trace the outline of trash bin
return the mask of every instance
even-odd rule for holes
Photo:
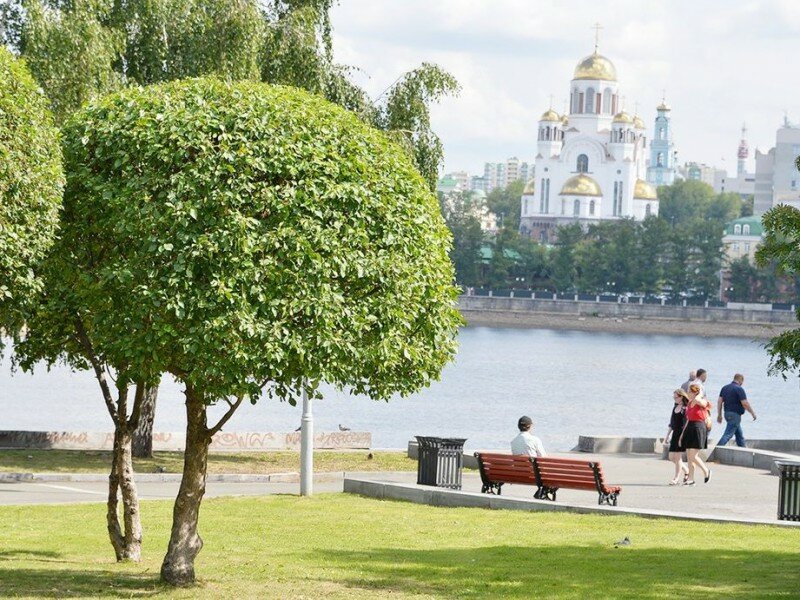
[[[778,520],[800,521],[800,462],[782,461],[776,461],[775,463],[779,470],[779,493]]]
[[[463,448],[466,439],[423,436],[415,436],[419,447],[417,484],[434,486],[460,490],[462,486]]]

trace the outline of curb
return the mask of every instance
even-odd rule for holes
[[[0,472],[0,483],[75,482],[108,482],[108,475],[101,473],[62,473]],[[207,474],[206,483],[299,483],[300,479],[299,471],[268,474]],[[320,483],[341,481],[348,477],[368,477],[380,474],[396,474],[405,472],[319,472],[314,474],[314,482]],[[182,477],[182,473],[135,473],[135,482],[140,483],[155,483],[170,482],[179,483]]]
[[[501,496],[434,487],[427,487],[402,483],[372,480],[364,478],[345,478],[343,484],[343,492],[381,500],[395,500],[440,507],[454,507],[515,510],[533,512],[565,512],[569,513],[626,516],[633,516],[646,518],[747,525],[769,526],[800,529],[800,522],[762,519],[750,519],[638,508],[589,506],[560,503],[542,500]]]

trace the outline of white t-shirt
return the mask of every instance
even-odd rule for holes
[[[542,441],[537,437],[533,435],[528,431],[520,432],[511,442],[511,453],[517,455],[542,456],[546,456]]]

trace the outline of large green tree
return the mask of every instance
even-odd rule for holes
[[[52,243],[57,224],[63,183],[59,138],[45,100],[27,69],[4,48],[0,47],[0,331],[15,332],[22,324],[22,307],[36,295],[41,282],[34,272]]]
[[[768,211],[762,219],[764,227],[764,241],[755,254],[757,262],[762,268],[773,262],[780,273],[787,274],[797,278],[800,274],[800,210],[788,205],[781,204]],[[771,359],[770,371],[786,378],[788,373],[796,373],[800,367],[800,329],[793,329],[771,339],[767,346]],[[800,156],[795,164],[800,171]],[[800,320],[800,308],[797,315]]]
[[[447,255],[450,239],[434,197],[403,150],[347,112],[300,90],[249,83],[226,84],[215,80],[193,80],[123,91],[83,110],[64,129],[67,179],[65,233],[93,241],[91,257],[83,250],[73,257],[81,285],[65,283],[91,321],[94,350],[113,365],[124,366],[127,379],[151,382],[166,371],[186,386],[187,436],[183,477],[174,508],[172,534],[161,572],[168,583],[185,584],[194,580],[194,560],[203,545],[197,527],[205,480],[208,444],[244,400],[257,401],[265,385],[269,395],[291,401],[302,387],[313,395],[322,380],[379,399],[412,392],[428,384],[454,355],[458,318],[452,267]],[[221,401],[229,408],[218,423],[208,423],[206,407]]]
[[[34,76],[49,98],[57,122],[61,123],[76,109],[87,101],[119,88],[122,84],[124,77],[113,67],[122,57],[124,46],[123,34],[110,26],[113,0],[72,0],[66,4],[53,0],[24,0],[25,20],[21,23],[20,49]]]

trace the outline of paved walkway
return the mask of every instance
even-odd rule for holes
[[[695,487],[667,486],[672,474],[672,464],[651,455],[596,455],[580,453],[570,455],[601,461],[609,484],[617,484],[623,487],[618,504],[623,508],[649,509],[743,519],[776,520],[778,496],[778,477],[761,470],[710,463],[713,473],[711,481],[705,485],[700,475]],[[0,505],[17,504],[43,504],[105,501],[107,486],[106,482],[38,482],[0,483]],[[208,482],[206,497],[299,493],[299,483],[284,483]],[[178,482],[138,482],[140,499],[174,499],[178,489]],[[597,506],[596,494],[571,490],[559,490],[557,502],[586,506]],[[415,483],[416,473],[350,473],[346,475],[370,480]],[[315,492],[342,492],[342,479],[328,476],[315,483]],[[480,492],[480,478],[476,471],[464,471],[463,491]],[[503,496],[531,498],[534,487],[506,485],[503,489]]]
[[[703,483],[702,473],[698,472],[696,486],[668,486],[673,472],[673,464],[652,455],[627,455],[575,453],[561,455],[601,462],[609,484],[623,487],[618,506],[635,509],[646,509],[742,519],[777,520],[778,492],[778,478],[763,470],[709,463],[713,476],[707,485]],[[590,492],[563,489],[558,492],[558,503],[597,507],[597,495]],[[473,471],[464,472],[462,491],[480,493],[481,483],[479,474]],[[504,485],[503,496],[531,498],[535,487],[516,485]],[[415,483],[416,475],[395,475],[371,478],[376,480]],[[371,479],[368,475],[362,479]]]
[[[87,502],[105,502],[107,495],[107,482],[21,482],[19,483],[0,483],[0,505],[25,504],[53,504]],[[205,497],[232,496],[256,496],[268,494],[299,494],[299,483],[230,483],[208,482]],[[176,496],[179,486],[179,482],[141,482],[136,485],[140,500],[167,499],[173,500]],[[314,488],[314,492],[342,492],[342,479],[335,481],[316,482]],[[368,475],[361,472],[360,476]]]

